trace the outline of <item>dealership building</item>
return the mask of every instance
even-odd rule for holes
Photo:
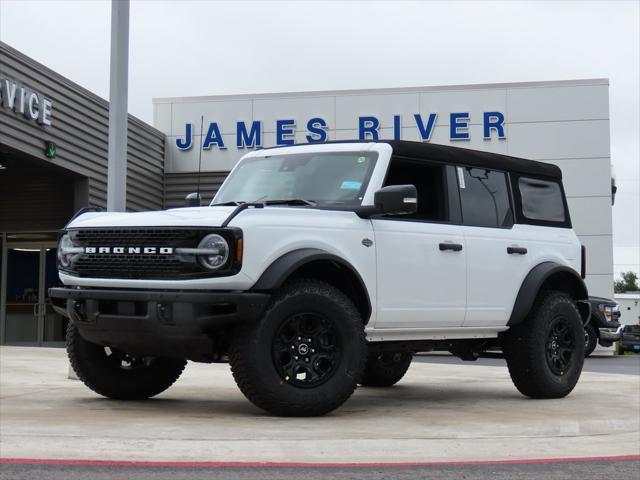
[[[134,211],[179,207],[198,184],[208,202],[240,157],[251,149],[298,143],[344,140],[400,139],[451,145],[538,160],[558,165],[562,170],[573,226],[588,252],[587,282],[591,295],[613,296],[612,199],[608,89],[607,79],[565,81],[249,95],[166,98],[154,99],[153,127],[129,115],[128,146],[127,209]],[[0,42],[0,344],[55,345],[63,340],[64,320],[53,312],[46,290],[58,282],[55,267],[56,233],[81,206],[106,207],[108,102]]]

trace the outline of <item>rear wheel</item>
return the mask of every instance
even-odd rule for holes
[[[593,352],[597,345],[598,339],[597,332],[594,326],[590,323],[584,327],[585,337],[585,358],[589,356]]]
[[[72,367],[80,380],[93,391],[105,397],[124,400],[142,400],[156,395],[167,389],[179,378],[186,364],[186,360],[162,357],[136,356],[129,355],[121,351],[89,342],[82,338],[77,328],[72,322],[68,324],[66,339],[68,357]]]
[[[569,394],[575,386],[580,376],[584,361],[584,349],[585,345],[584,330],[579,313],[573,299],[563,292],[553,291],[541,293],[532,310],[523,322],[507,331],[503,343],[503,348],[512,380],[520,393],[533,398],[560,398]]]
[[[368,357],[364,374],[361,383],[363,386],[376,387],[388,387],[393,385],[400,381],[406,373],[412,361],[412,354],[409,352],[387,352],[383,353],[370,353]]]
[[[362,320],[355,306],[341,291],[326,283],[315,280],[298,280],[284,286],[275,296],[260,321],[244,325],[236,331],[230,349],[230,362],[233,375],[241,391],[255,405],[273,414],[285,416],[315,416],[327,413],[342,405],[352,394],[361,378],[366,359],[366,344]]]

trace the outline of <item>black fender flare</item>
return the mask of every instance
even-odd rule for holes
[[[320,260],[327,260],[335,263],[351,272],[365,295],[369,314],[371,313],[372,307],[369,293],[361,276],[357,270],[346,260],[338,256],[317,248],[303,248],[288,252],[277,259],[265,270],[251,289],[254,291],[270,291],[279,288],[290,276],[294,272],[301,267],[309,263]]]
[[[578,307],[584,323],[589,320],[591,311],[588,300],[588,293],[587,288],[583,280],[577,272],[569,267],[553,262],[542,262],[529,271],[523,282],[517,295],[511,315],[507,325],[510,326],[517,325],[523,321],[533,306],[535,300],[543,284],[554,275],[560,274],[570,279],[569,284],[572,296],[578,301]]]

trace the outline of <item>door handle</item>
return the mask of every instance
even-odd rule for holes
[[[457,252],[461,251],[463,248],[462,244],[452,243],[440,243],[439,246],[439,250],[441,251],[445,251],[449,250]]]
[[[522,247],[507,247],[507,253],[510,254],[516,254],[523,255],[527,254],[527,249]]]

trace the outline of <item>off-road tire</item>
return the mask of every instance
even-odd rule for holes
[[[401,380],[406,373],[412,361],[412,354],[409,352],[389,352],[382,353],[370,352],[368,356],[364,373],[362,378],[361,385],[369,387],[389,387]]]
[[[353,303],[344,293],[327,283],[312,279],[299,279],[286,284],[275,294],[260,320],[242,325],[236,330],[230,346],[229,356],[231,368],[235,381],[242,392],[254,405],[270,413],[281,416],[317,416],[325,414],[339,407],[351,396],[360,380],[365,366],[367,349],[362,318]],[[273,351],[279,345],[281,329],[298,316],[316,315],[327,320],[332,327],[332,336],[336,344],[337,360],[331,362],[332,367],[321,382],[307,386],[295,385],[306,382],[280,372],[283,363]],[[316,363],[312,362],[314,373]]]
[[[540,294],[531,311],[521,324],[516,325],[507,331],[503,340],[503,349],[512,380],[518,390],[525,396],[542,399],[559,398],[566,396],[573,390],[580,376],[584,361],[584,331],[580,315],[573,299],[564,292],[556,291],[547,291]],[[566,366],[562,371],[554,371],[548,357],[554,350],[552,346],[553,328],[558,326],[560,322],[566,326],[566,334],[563,338],[572,345],[563,350],[570,352]]]
[[[123,400],[140,400],[152,397],[162,392],[171,386],[180,376],[186,365],[186,360],[162,357],[145,358],[144,363],[137,368],[131,369],[123,369],[120,362],[113,357],[114,353],[109,355],[103,346],[84,340],[74,323],[69,323],[66,335],[67,354],[72,367],[78,377],[85,385],[98,394],[109,398]]]
[[[594,326],[590,323],[584,327],[585,332],[588,336],[588,343],[585,344],[585,358],[590,356],[593,352],[597,346],[598,340],[597,332]]]

